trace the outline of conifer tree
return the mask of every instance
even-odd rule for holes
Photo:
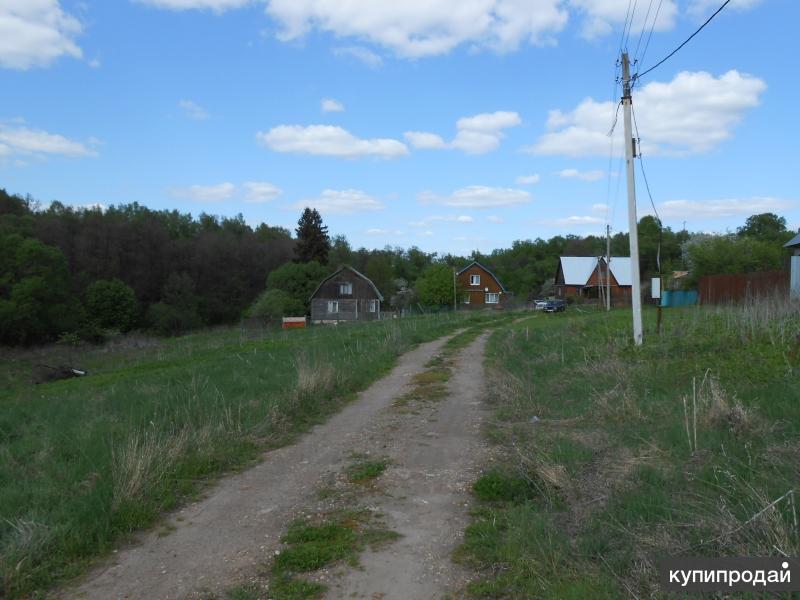
[[[327,264],[330,247],[330,241],[327,226],[323,225],[321,216],[317,210],[306,207],[298,221],[298,226],[296,230],[297,240],[295,251],[297,262],[305,262],[316,261],[322,264]]]

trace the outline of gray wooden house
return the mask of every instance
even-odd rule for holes
[[[343,266],[321,282],[310,298],[312,323],[336,323],[342,321],[360,321],[377,320],[381,318],[381,304],[384,298],[372,281],[364,275],[349,266]]]

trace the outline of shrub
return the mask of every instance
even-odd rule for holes
[[[101,328],[118,330],[124,332],[130,331],[136,323],[139,311],[138,304],[133,290],[118,278],[111,280],[98,280],[89,285],[86,292],[86,305],[89,319],[97,323]]]

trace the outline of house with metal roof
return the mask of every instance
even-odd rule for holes
[[[610,287],[612,304],[630,304],[632,285],[631,257],[611,257],[607,264],[605,257],[587,257],[565,256],[560,258],[555,278],[555,292],[557,297],[564,298],[572,297],[579,298],[598,299],[604,297],[606,286]]]
[[[379,320],[381,316],[381,305],[384,299],[377,287],[370,279],[353,268],[348,266],[343,266],[321,282],[310,297],[312,323],[337,323],[343,321],[360,321]]]
[[[795,237],[788,241],[784,246],[793,250],[793,255],[790,260],[790,297],[796,299],[800,299],[800,232]]]

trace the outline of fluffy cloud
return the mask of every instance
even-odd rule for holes
[[[409,223],[412,227],[428,227],[431,223],[436,222],[463,223],[470,223],[474,222],[474,217],[467,215],[453,215],[441,216],[435,215],[433,216],[424,217],[422,220]]]
[[[592,226],[604,223],[604,219],[592,216],[570,216],[565,218],[551,219],[539,221],[543,224],[562,228],[566,228],[588,226]]]
[[[584,16],[581,28],[581,33],[583,37],[591,39],[608,34],[615,30],[620,30],[626,19],[631,4],[623,0],[569,0],[570,6],[577,12]],[[631,28],[632,36],[636,32],[641,31],[646,19],[648,30],[655,19],[654,31],[664,31],[670,29],[674,26],[678,11],[675,0],[664,0],[661,4],[656,17],[656,9],[649,13],[640,6],[638,10],[634,10],[634,16]]]
[[[206,202],[210,203],[217,202],[221,202],[232,198],[237,191],[236,187],[233,183],[225,182],[214,185],[194,185],[183,187],[175,187],[168,190],[169,195],[174,198],[188,200],[198,202]]]
[[[408,148],[400,141],[392,139],[360,139],[341,127],[326,125],[299,126],[295,125],[280,125],[266,132],[260,132],[256,135],[259,142],[277,152],[292,153],[300,153],[348,158],[357,158],[369,156],[384,158],[396,158],[408,154]]]
[[[448,143],[439,135],[428,132],[409,131],[404,134],[407,141],[413,146],[420,149],[458,149],[470,154],[482,154],[495,150],[499,145],[503,137],[503,130],[521,124],[521,119],[518,113],[507,111],[498,111],[493,113],[483,113],[459,119],[456,124],[457,133],[454,139]]]
[[[659,215],[665,218],[680,219],[705,219],[722,218],[743,215],[749,215],[767,212],[779,212],[792,207],[792,203],[788,201],[770,197],[752,197],[741,199],[722,199],[701,201],[675,200],[664,202],[658,207]]]
[[[266,182],[249,181],[241,184],[245,191],[245,201],[252,203],[263,203],[268,202],[278,197],[282,194],[282,190],[273,184]]]
[[[63,11],[58,0],[1,0],[0,5],[0,66],[15,69],[24,69],[47,66],[56,59],[65,55],[80,59],[83,53],[74,40],[82,31],[82,25],[75,17]]]
[[[332,112],[341,112],[345,110],[344,105],[334,99],[326,98],[321,101],[321,109],[323,113]]]
[[[504,219],[498,216],[494,215],[486,216],[486,220],[493,223],[500,224],[505,222]]]
[[[251,3],[253,0],[134,0],[135,2],[153,7],[178,11],[198,9],[203,10],[210,10],[217,13],[221,13],[228,10],[242,7]]]
[[[294,204],[292,208],[301,209],[308,207],[314,208],[325,214],[344,214],[379,210],[385,208],[383,204],[363,191],[355,189],[339,190],[326,189],[318,197],[304,199]]]
[[[178,105],[188,118],[196,120],[205,120],[209,118],[209,113],[202,107],[190,100],[184,100],[179,100]]]
[[[334,55],[340,57],[348,57],[353,58],[371,68],[375,69],[380,68],[383,64],[383,59],[379,55],[367,48],[360,46],[348,46],[346,47],[338,47],[333,50]]]
[[[760,79],[732,70],[719,77],[703,72],[681,72],[669,83],[651,82],[634,94],[634,107],[645,154],[663,154],[678,155],[707,152],[731,136],[733,129],[743,118],[746,111],[758,105],[766,84]],[[548,131],[529,150],[535,154],[577,156],[607,156],[609,151],[609,139],[607,135],[616,111],[616,104],[612,102],[598,102],[588,97],[571,111],[565,113],[559,110],[551,111],[546,124]],[[621,149],[622,126],[620,121],[615,130],[615,148]]]
[[[709,16],[719,7],[720,3],[718,0],[692,0],[688,8],[689,14],[696,18],[701,18],[705,19]],[[732,0],[727,8],[746,10],[754,7],[764,0]]]
[[[23,125],[7,125],[0,123],[0,156],[24,155],[33,156],[55,156],[74,157],[97,156],[96,151],[92,148],[99,142],[92,140],[87,144],[70,139],[58,134],[53,134],[42,130],[29,128]]]
[[[568,15],[560,0],[407,0],[401,2],[376,2],[372,0],[269,0],[267,13],[283,27],[278,37],[283,40],[297,39],[315,29],[342,37],[362,39],[389,49],[400,56],[414,58],[444,54],[462,44],[494,48],[502,51],[515,49],[523,42],[546,43],[567,24]]]
[[[573,168],[568,168],[557,172],[556,175],[563,178],[573,178],[591,182],[600,180],[605,176],[605,172],[601,170],[580,171]]]
[[[541,179],[539,174],[535,174],[531,175],[526,175],[517,177],[515,181],[518,185],[533,185],[539,183],[540,179]]]
[[[532,196],[526,191],[517,189],[480,186],[469,186],[455,191],[451,194],[446,196],[438,195],[428,191],[418,194],[418,200],[423,204],[433,203],[452,207],[481,209],[520,205],[530,202]]]

